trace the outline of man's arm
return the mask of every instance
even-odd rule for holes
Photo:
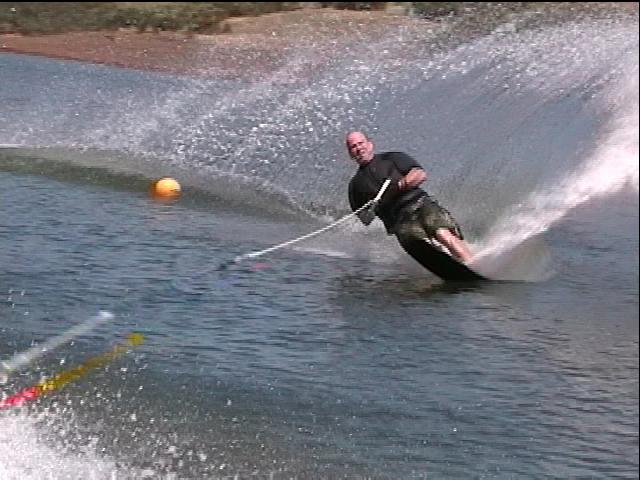
[[[413,167],[410,171],[399,180],[397,185],[400,192],[408,190],[417,187],[427,179],[427,175],[422,167]]]
[[[427,179],[426,173],[422,166],[411,156],[403,152],[393,152],[393,161],[396,167],[402,176],[397,182],[398,191],[401,192],[417,187]]]
[[[368,226],[375,218],[376,214],[373,208],[368,208],[359,212],[357,215],[360,220],[364,225]],[[349,200],[352,211],[356,211],[363,206],[367,202],[360,202],[356,199],[356,195],[354,190],[353,183],[351,182],[348,190]]]

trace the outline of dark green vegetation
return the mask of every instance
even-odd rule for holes
[[[114,30],[120,28],[134,28],[140,31],[158,31],[162,30],[204,33],[220,33],[223,19],[235,16],[257,15],[300,8],[298,3],[269,2],[87,2],[0,2],[0,33],[44,34],[77,31]]]

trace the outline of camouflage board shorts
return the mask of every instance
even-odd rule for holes
[[[413,204],[412,207],[401,214],[394,228],[394,232],[399,240],[414,238],[422,239],[425,237],[434,238],[438,229],[444,228],[448,229],[460,239],[464,239],[461,229],[451,214],[436,202],[428,197],[423,197]]]

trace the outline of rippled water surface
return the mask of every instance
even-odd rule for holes
[[[0,55],[0,144],[0,294],[0,356],[7,362],[20,362],[18,355],[108,310],[115,317],[19,366],[1,388],[6,398],[49,377],[54,387],[23,407],[0,409],[0,478],[638,478],[638,19],[588,21],[531,31],[501,30],[442,52],[427,52],[412,29],[402,33],[411,55],[387,70],[387,58],[367,65],[378,74],[368,98],[353,96],[371,74],[351,65],[351,75],[325,70],[301,86],[278,82],[235,86],[5,54]],[[502,280],[480,285],[445,285],[406,257],[378,223],[367,230],[352,220],[308,241],[220,270],[233,257],[274,246],[321,228],[348,212],[344,190],[354,168],[343,150],[342,136],[348,125],[363,125],[375,134],[381,149],[408,149],[430,172],[428,189],[455,213],[485,267]],[[183,196],[171,202],[153,200],[146,191],[152,178],[169,173],[183,182]],[[115,349],[134,331],[145,341],[122,352]],[[56,95],[41,95],[44,84],[56,90]],[[377,114],[356,115],[365,104]]]

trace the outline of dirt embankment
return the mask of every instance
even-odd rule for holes
[[[385,27],[417,25],[420,29],[424,28],[425,19],[410,18],[400,12],[340,10],[329,8],[304,8],[297,10],[251,16],[228,17],[217,27],[221,33],[210,34],[180,33],[173,31],[147,32],[141,33],[135,28],[112,31],[92,31],[42,35],[0,34],[0,51],[36,55],[132,68],[168,72],[179,74],[224,77],[253,77],[269,73],[286,64],[286,56],[297,54],[302,55],[310,46],[328,58],[342,55],[345,44],[354,39],[375,41],[381,39]],[[598,11],[625,11],[637,16],[638,2],[580,2],[580,8]],[[575,14],[575,3],[542,3],[540,8],[562,12],[570,17]],[[489,22],[489,17],[481,16],[484,22]]]
[[[354,11],[325,9],[309,9],[268,14],[255,17],[236,17],[225,20],[225,33],[205,35],[172,32],[140,33],[133,29],[123,29],[116,31],[79,32],[45,35],[30,35],[10,34],[0,35],[0,52],[10,52],[105,64],[129,68],[152,70],[191,75],[241,76],[258,72],[264,73],[279,66],[279,60],[294,49],[327,41],[327,45],[334,45],[347,36],[372,34],[378,27],[405,22],[407,17],[381,12]],[[339,51],[331,51],[331,55],[339,55]]]

